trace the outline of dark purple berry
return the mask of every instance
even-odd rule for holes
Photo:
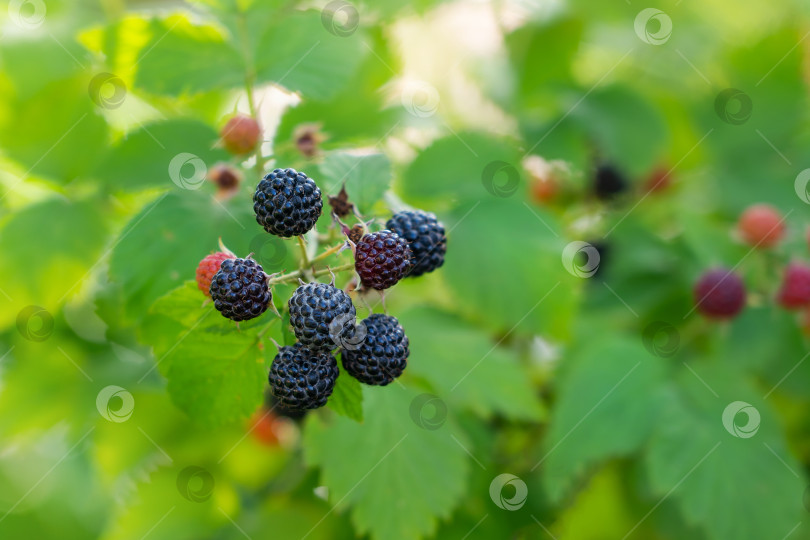
[[[395,233],[388,230],[378,232],[366,235],[356,244],[355,268],[360,277],[363,286],[379,290],[390,288],[406,275],[410,268],[412,253],[406,241]]]
[[[728,269],[718,268],[706,272],[699,280],[695,286],[694,291],[695,302],[698,310],[707,317],[719,319],[731,318],[738,314],[744,307],[746,299],[746,292],[742,280]]]

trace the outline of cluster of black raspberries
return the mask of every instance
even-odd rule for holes
[[[313,409],[323,406],[333,391],[339,372],[333,352],[339,350],[345,371],[364,384],[385,386],[401,375],[406,366],[409,353],[409,341],[397,319],[386,314],[373,314],[358,324],[354,305],[348,293],[335,287],[333,283],[301,283],[288,302],[290,324],[298,341],[293,346],[281,346],[270,368],[269,379],[271,393],[283,407],[293,410]],[[405,277],[416,277],[437,269],[444,263],[446,240],[444,227],[433,214],[420,211],[401,211],[388,220],[386,230],[359,235],[349,232],[346,242],[351,246],[355,256],[354,268],[359,277],[361,288],[382,291],[389,288]],[[249,258],[241,259],[225,252],[207,256],[200,264],[197,274],[198,285],[205,292],[209,292],[216,308],[223,316],[235,321],[256,318],[272,306],[271,278],[256,261]],[[253,197],[257,222],[269,233],[286,238],[303,235],[314,227],[322,212],[323,204],[320,190],[310,177],[293,169],[275,169],[260,181]]]

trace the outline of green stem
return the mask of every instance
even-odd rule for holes
[[[298,269],[298,271],[287,273],[268,280],[268,285],[272,286],[273,285],[293,282],[302,276],[302,271]],[[324,268],[312,271],[312,276],[317,277],[331,273],[339,273],[345,271],[354,269],[354,263],[346,263],[346,264],[338,266],[334,268]]]
[[[258,122],[258,112],[255,104],[254,93],[254,88],[256,81],[255,64],[249,40],[249,33],[247,27],[245,12],[240,12],[238,18],[238,22],[240,30],[243,59],[245,64],[245,89],[250,113],[252,118]],[[256,162],[254,167],[256,172],[259,177],[263,176],[263,169],[264,161],[261,150],[263,139],[261,136],[255,146],[254,153]]]
[[[333,254],[337,253],[343,246],[343,243],[341,243],[331,247],[315,257],[310,262],[311,265],[323,259],[328,257]]]
[[[306,245],[303,236],[296,236],[298,243],[302,256],[302,258],[300,266],[301,270],[306,269],[311,267],[311,263],[308,257]]]

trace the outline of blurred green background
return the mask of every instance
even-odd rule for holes
[[[771,301],[785,262],[808,259],[810,129],[807,104],[810,63],[810,6],[801,0],[670,2],[552,0],[307,2],[272,0],[14,0],[0,16],[0,538],[141,539],[511,538],[748,540],[810,538],[808,475],[810,460],[810,368],[806,320]],[[252,252],[268,273],[296,268],[297,245],[268,235],[254,221],[250,196],[262,172],[277,166],[304,170],[331,196],[344,184],[361,212],[380,221],[405,204],[435,212],[447,226],[450,249],[443,269],[393,288],[386,302],[411,339],[411,358],[399,385],[362,388],[343,375],[329,407],[294,420],[280,415],[265,398],[266,374],[276,349],[264,336],[289,343],[289,332],[269,314],[237,330],[208,306],[193,282],[197,262],[222,242],[242,257]],[[704,268],[734,266],[750,290],[746,310],[731,323],[709,323],[693,311],[692,284]],[[775,205],[786,218],[787,238],[775,251],[749,250],[732,231],[739,212],[759,201]],[[234,157],[223,148],[218,133],[234,112],[257,115],[263,127],[262,159]],[[222,194],[206,177],[219,162],[231,165],[245,177],[237,193]],[[274,302],[282,307],[293,287],[277,287]],[[595,180],[597,168],[614,171],[608,184]],[[317,228],[327,236],[331,220],[324,215]]]

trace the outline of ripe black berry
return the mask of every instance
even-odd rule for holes
[[[272,395],[287,409],[296,410],[302,410],[319,408],[326,404],[328,398],[332,393],[339,372],[335,358],[327,352],[323,353],[314,352],[304,347],[299,342],[291,346],[281,347],[272,364],[268,378]]]
[[[259,264],[251,259],[243,259],[235,258],[222,261],[220,268],[211,280],[210,292],[216,308],[224,316],[235,321],[248,320],[259,316],[268,308],[272,297],[267,282],[267,277]]]
[[[362,283],[365,287],[381,290],[391,287],[404,277],[410,268],[412,253],[406,241],[397,234],[388,230],[378,232],[366,235],[356,244],[355,268],[359,275]]]
[[[597,198],[601,200],[609,200],[617,196],[627,190],[629,186],[627,181],[623,174],[617,169],[610,165],[600,165],[595,172],[593,190]]]
[[[342,363],[347,372],[356,379],[366,384],[383,386],[388,384],[401,375],[406,366],[409,353],[409,340],[398,320],[394,317],[382,314],[373,314],[359,324],[365,328],[365,335],[359,346],[344,346],[342,353]],[[358,327],[358,335],[362,335],[363,329]]]
[[[257,222],[264,227],[267,232],[282,237],[288,237],[301,235],[312,229],[321,214],[323,204],[320,190],[312,179],[308,178],[304,173],[290,169],[276,169],[264,177],[258,185],[253,198]]]
[[[330,284],[316,283],[308,283],[298,287],[288,302],[291,324],[297,338],[302,345],[314,351],[331,351],[338,347],[345,341],[354,336],[356,320],[356,311],[348,294]]]
[[[386,227],[406,240],[412,252],[412,264],[408,276],[416,277],[434,270],[443,265],[446,251],[446,238],[444,226],[439,222],[433,214],[420,211],[403,211],[397,213],[386,223]]]
[[[306,415],[305,411],[290,409],[286,407],[275,397],[271,391],[265,392],[264,409],[272,412],[275,417],[280,418],[286,418],[299,423]]]

